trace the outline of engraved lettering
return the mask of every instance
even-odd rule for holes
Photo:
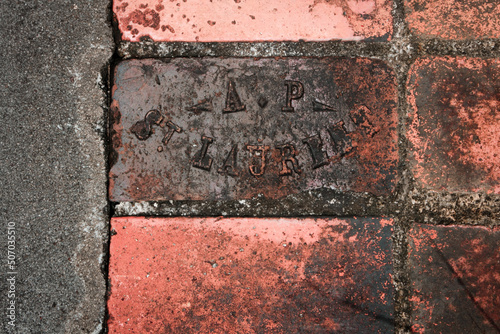
[[[235,143],[232,148],[227,157],[223,165],[218,170],[219,173],[223,175],[238,176],[237,167],[236,168],[237,158],[237,146]]]
[[[381,130],[377,127],[374,127],[372,123],[368,119],[367,115],[371,113],[370,109],[363,105],[357,106],[350,112],[350,117],[353,122],[366,133],[369,137],[373,137],[377,133]]]
[[[205,170],[210,171],[213,160],[207,153],[209,145],[213,142],[213,138],[202,136],[201,141],[202,139],[202,148],[197,152],[193,158],[193,167],[194,167]]]
[[[290,175],[294,172],[300,175],[301,171],[296,157],[296,150],[294,146],[290,144],[285,144],[276,147],[280,150],[281,156],[281,161],[282,167],[278,175]],[[288,167],[287,163],[291,164],[292,168]]]
[[[166,146],[172,137],[175,132],[180,133],[184,130],[183,129],[177,125],[170,121],[169,120],[166,124],[168,128],[168,130],[162,141],[162,143]]]
[[[163,118],[158,110],[151,110],[147,112],[143,120],[136,122],[130,129],[131,132],[134,133],[139,140],[146,140],[151,136],[152,132],[152,126],[160,124]]]
[[[196,104],[192,106],[186,108],[187,111],[191,111],[195,113],[195,114],[199,114],[202,112],[213,112],[212,99],[211,97],[207,98],[200,101]]]
[[[326,153],[322,148],[323,144],[319,135],[316,135],[309,137],[302,140],[303,143],[308,145],[313,161],[312,169],[315,169],[328,164],[328,157]]]
[[[353,149],[351,139],[348,135],[347,131],[345,128],[343,121],[340,121],[327,129],[334,144],[334,149],[337,155],[341,157],[348,153]]]
[[[252,157],[251,162],[249,166],[250,173],[255,176],[260,176],[264,174],[266,163],[266,156],[269,149],[269,146],[260,145],[260,146],[247,145],[246,148],[250,153]]]
[[[224,113],[230,113],[244,111],[246,106],[242,104],[238,94],[235,88],[235,85],[233,81],[229,81],[226,102],[226,106],[223,110]]]
[[[338,110],[336,110],[332,107],[326,104],[322,103],[317,100],[314,100],[313,103],[313,111],[318,112],[335,112]]]
[[[294,107],[292,105],[292,100],[297,100],[299,99],[303,96],[304,92],[303,84],[298,81],[285,80],[285,86],[287,87],[286,96],[286,105],[282,107],[282,111],[285,112],[292,112],[294,111]]]

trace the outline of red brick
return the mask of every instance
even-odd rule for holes
[[[336,331],[344,333],[386,333],[394,331],[391,276],[392,270],[391,241],[392,221],[387,219],[296,219],[206,218],[113,218],[109,272],[111,291],[108,303],[110,317],[108,323],[110,333],[311,333],[327,333]]]
[[[120,63],[115,72],[111,118],[110,197],[112,201],[246,199],[260,195],[269,198],[282,198],[292,194],[323,188],[335,189],[339,191],[370,192],[376,195],[389,195],[394,189],[397,179],[397,94],[394,72],[379,60],[334,58],[242,59],[204,58],[206,59],[133,60]],[[151,126],[146,130],[145,117]]]
[[[419,333],[498,333],[500,329],[500,228],[471,227],[461,226],[428,226],[415,224],[411,231],[409,259],[410,267],[410,279],[412,283],[412,295],[410,299],[412,304],[412,317],[413,331]]]
[[[500,91],[500,61],[495,59],[447,58],[427,58],[418,60],[410,70],[408,85],[408,102],[411,110],[408,134],[411,145],[410,160],[415,178],[425,188],[437,191],[485,191],[491,193],[500,193],[500,152],[499,148],[500,136],[500,115],[499,111]]]
[[[334,0],[300,0],[292,1],[270,0],[265,1],[255,0],[214,0],[208,1],[180,0],[171,1],[143,0],[114,0],[113,9],[123,40],[136,42],[147,36],[155,41],[212,42],[245,41],[296,41],[300,40],[321,41],[336,39],[348,40],[377,39],[388,40],[392,32],[392,1],[386,0]]]
[[[420,37],[450,39],[457,40],[492,38],[500,38],[500,7],[498,1],[484,0],[405,0],[406,18],[407,22],[412,32]]]

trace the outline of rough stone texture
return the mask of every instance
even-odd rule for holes
[[[110,253],[111,294],[108,304],[110,314],[109,327],[110,333],[138,333],[168,331],[174,333],[227,333],[231,332],[264,333],[340,332],[345,333],[386,333],[394,331],[391,276],[392,272],[391,237],[392,223],[390,219],[361,218],[341,219],[205,218],[125,218],[112,218],[112,235]]]
[[[385,64],[377,60],[336,58],[306,59],[207,59],[189,59],[124,61],[116,68],[113,93],[111,129],[112,149],[110,160],[110,199],[115,201],[168,200],[247,199],[258,196],[277,198],[314,189],[329,188],[339,191],[368,192],[378,196],[391,195],[397,180],[396,89],[394,73]]]
[[[483,191],[500,194],[500,153],[499,149],[500,135],[500,114],[499,110],[500,96],[500,63],[499,59],[449,58],[436,57],[419,59],[410,70],[408,82],[408,102],[410,109],[410,115],[408,137],[411,144],[410,160],[414,176],[422,187],[437,191],[467,191],[474,192]]]
[[[413,331],[419,333],[499,333],[500,326],[500,228],[452,226],[434,226],[415,224],[410,233],[409,265],[410,269],[412,313]]]
[[[99,1],[18,1],[4,2],[0,6],[0,29],[2,33],[0,93],[0,120],[2,127],[0,134],[0,222],[0,258],[2,262],[0,333],[98,333],[102,330],[105,313],[105,252],[108,233],[107,223],[106,176],[103,135],[105,128],[103,106],[106,102],[100,85],[103,81],[100,73],[112,53],[111,30],[107,24],[107,2]],[[16,222],[17,281],[16,286],[17,326],[13,332],[7,324],[5,316],[6,289],[5,282],[7,247],[7,222]]]
[[[408,219],[420,223],[449,224],[454,223],[479,225],[492,225],[500,219],[500,198],[498,195],[488,194],[483,192],[473,193],[466,193],[426,191],[416,188],[408,192],[409,202],[405,207],[404,216]]]
[[[391,198],[347,192],[337,192],[330,189],[322,189],[288,196],[284,198],[273,200],[258,196],[254,199],[244,200],[221,201],[217,200],[209,201],[161,201],[125,202],[115,203],[114,210],[116,216],[138,215],[143,216],[214,216],[221,215],[225,216],[276,217],[321,216],[355,216],[359,215],[368,216],[386,216],[393,212],[399,203]]]
[[[146,37],[156,41],[216,42],[239,41],[288,41],[309,40],[324,41],[336,39],[347,40],[377,39],[388,40],[392,32],[392,1],[382,0],[343,1],[307,0],[284,1],[278,0],[229,0],[199,1],[187,0],[179,1],[146,0],[116,0],[112,8],[123,40],[138,42]]]
[[[460,40],[494,38],[500,38],[500,6],[498,1],[494,0],[405,0],[405,6],[407,23],[411,31],[416,35],[420,37]]]

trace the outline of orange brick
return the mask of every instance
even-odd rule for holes
[[[457,40],[491,38],[500,38],[500,6],[498,1],[484,0],[410,0],[405,1],[406,19],[411,30],[415,34],[421,37],[451,39]]]
[[[279,0],[216,0],[210,1],[176,0],[172,1],[150,0],[133,1],[129,0],[114,0],[113,8],[123,40],[137,41],[146,36],[155,41],[215,42],[236,41],[296,41],[300,40],[321,41],[336,39],[348,40],[377,39],[387,40],[392,33],[392,19],[391,15],[392,1],[384,0],[350,0],[346,1],[312,0],[285,1]]]
[[[499,333],[500,326],[500,228],[495,228],[456,226],[429,226],[416,224],[411,230],[409,259],[410,269],[410,279],[412,283],[412,296],[411,294],[413,332],[420,333]]]
[[[391,241],[392,221],[387,219],[292,219],[206,218],[115,218],[111,221],[113,234],[110,249],[110,267],[111,293],[108,303],[110,317],[108,324],[110,333],[300,333],[307,332],[386,333],[394,331],[391,276],[392,270]]]
[[[444,58],[427,58],[418,60],[410,70],[408,86],[408,100],[411,110],[408,136],[411,144],[410,158],[414,175],[418,182],[425,188],[437,191],[483,191],[500,194],[500,152],[499,148],[500,136],[500,115],[499,111],[500,91],[500,61],[496,59]]]

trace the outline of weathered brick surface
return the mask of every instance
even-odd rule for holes
[[[410,109],[410,120],[408,134],[411,146],[410,159],[414,176],[422,187],[437,191],[483,191],[500,194],[500,152],[499,148],[500,136],[500,115],[499,111],[500,91],[500,61],[496,59],[446,58],[436,57],[418,60],[410,70],[408,84],[408,101]]]
[[[500,38],[500,6],[498,1],[494,0],[405,0],[406,19],[411,31],[418,36],[430,38],[438,38],[459,40],[470,39],[495,38]]]
[[[388,333],[393,331],[391,223],[389,219],[360,218],[342,219],[275,219],[221,218],[136,218],[112,218],[112,234],[109,271],[111,286],[111,293],[108,303],[110,318],[108,323],[110,333],[312,333]]]
[[[410,272],[410,279],[412,283],[412,316],[413,330],[418,333],[498,333],[500,329],[500,228],[473,227],[459,226],[438,226],[414,225],[410,235],[410,250],[409,254]]]
[[[256,59],[212,59],[136,60],[122,62],[116,69],[113,93],[111,129],[112,149],[110,160],[110,199],[116,201],[166,200],[246,199],[261,195],[267,198],[282,198],[288,195],[314,189],[329,188],[341,191],[368,192],[378,195],[390,195],[396,183],[397,171],[396,85],[393,71],[380,61],[365,59],[324,58]]]
[[[309,40],[322,41],[336,39],[350,40],[373,39],[388,40],[392,32],[392,19],[391,15],[392,1],[386,0],[366,0],[358,1],[300,0],[292,1],[270,0],[218,0],[208,1],[180,0],[171,1],[153,0],[116,0],[113,9],[123,40],[138,41],[147,36],[155,41],[214,42],[237,41],[288,41]]]

